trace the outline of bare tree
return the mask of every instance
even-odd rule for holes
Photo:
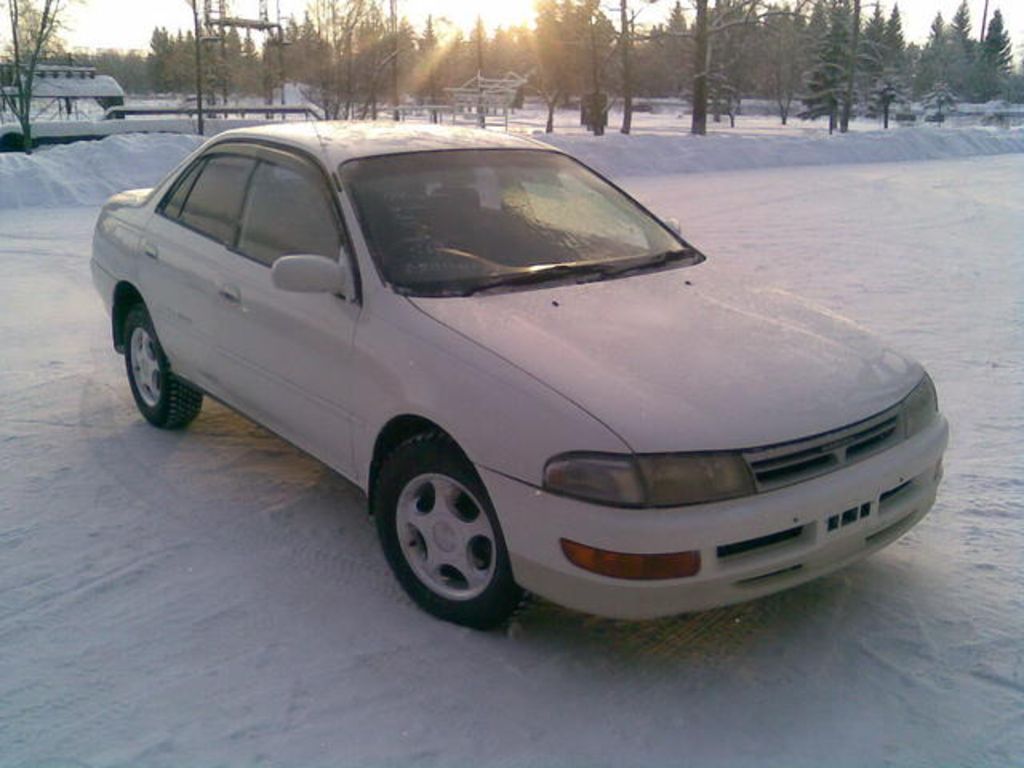
[[[623,116],[620,132],[628,135],[631,130],[633,100],[633,85],[631,56],[632,52],[634,19],[630,16],[628,0],[620,0],[619,10],[620,14],[619,48],[621,56],[622,73]]]
[[[539,0],[536,6],[535,32],[533,36],[534,56],[537,63],[532,78],[534,88],[542,97],[547,107],[546,133],[552,133],[554,129],[554,112],[565,91],[564,83],[567,58],[567,51],[563,38],[565,33],[556,0]]]
[[[709,91],[709,77],[712,73],[713,43],[717,37],[737,27],[756,25],[772,17],[800,14],[807,0],[797,0],[794,8],[776,8],[767,4],[765,0],[716,0],[714,7],[709,9],[708,0],[692,0],[696,15],[694,26],[686,34],[695,40],[694,51],[693,84],[692,92],[693,106],[691,133],[697,135],[706,134]]]
[[[629,134],[631,130],[633,110],[634,77],[633,66],[633,55],[634,43],[638,37],[636,33],[636,21],[643,7],[654,5],[660,0],[640,0],[641,9],[631,10],[630,5],[630,0],[619,0],[618,10],[620,23],[617,38],[617,47],[621,60],[622,93],[623,101],[623,117],[620,132],[624,134]]]
[[[782,124],[787,125],[792,103],[802,83],[802,75],[808,64],[806,32],[804,24],[804,18],[799,14],[768,19],[764,27],[767,37],[764,53],[767,70],[766,80],[771,94],[777,105],[779,116]]]
[[[47,55],[56,40],[61,17],[67,6],[66,0],[42,0],[41,5],[33,0],[6,0],[11,31],[12,91],[6,98],[20,125],[22,133],[22,145],[25,152],[32,153],[31,110],[35,74],[40,60]]]
[[[711,59],[711,46],[708,16],[708,0],[696,0],[696,18],[692,33],[695,39],[694,54],[694,73],[693,77],[691,133],[697,135],[706,135],[708,99],[708,77]]]
[[[311,48],[306,75],[308,83],[303,89],[304,96],[321,108],[326,118],[352,117],[354,111],[357,47],[356,36],[367,15],[367,4],[362,0],[311,0],[305,11],[311,33],[306,42]]]

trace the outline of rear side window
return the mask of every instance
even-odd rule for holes
[[[237,249],[256,261],[269,266],[282,255],[295,254],[316,254],[337,261],[342,243],[335,212],[324,181],[313,169],[305,170],[298,167],[261,162],[254,174]]]
[[[240,156],[216,155],[206,162],[188,195],[179,218],[185,224],[229,247],[234,243],[247,184],[255,163],[252,159]]]

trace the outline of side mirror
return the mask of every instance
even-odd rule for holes
[[[676,235],[681,235],[681,226],[679,220],[673,217],[664,220],[666,224]]]
[[[335,293],[351,298],[353,281],[343,254],[343,264],[318,255],[300,254],[284,256],[276,260],[272,266],[271,275],[274,286],[284,291],[310,293]]]

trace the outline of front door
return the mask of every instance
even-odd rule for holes
[[[215,316],[217,370],[231,399],[244,411],[290,441],[347,475],[352,467],[353,415],[350,410],[350,355],[360,307],[348,297],[319,293],[290,293],[273,287],[270,268],[276,259],[287,254],[315,254],[334,259],[345,258],[342,221],[324,175],[310,162],[287,153],[262,150],[242,213],[237,244],[220,265]]]

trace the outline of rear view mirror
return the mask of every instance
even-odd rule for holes
[[[680,235],[681,233],[681,226],[679,220],[673,217],[671,218],[665,219],[665,223],[675,234]]]
[[[353,281],[347,266],[319,255],[301,254],[281,257],[273,263],[271,275],[273,284],[279,289],[292,292],[313,293],[333,293],[351,297]]]

